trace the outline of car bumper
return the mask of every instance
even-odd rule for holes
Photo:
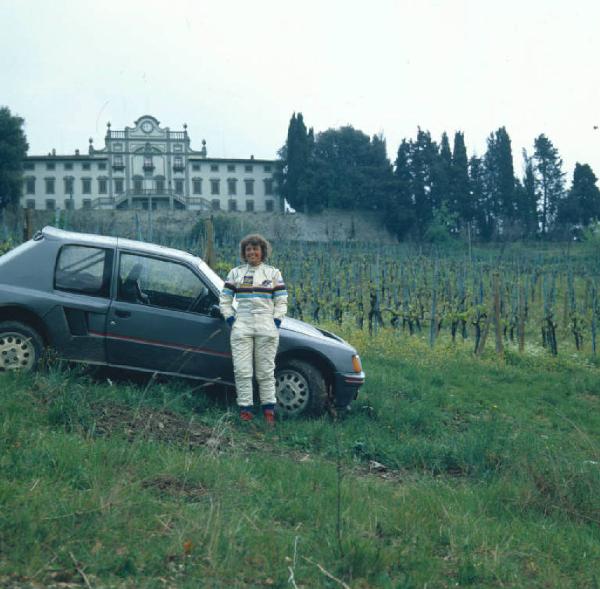
[[[335,376],[334,383],[335,405],[338,407],[347,407],[351,402],[357,398],[359,389],[364,383],[365,379],[365,375],[364,371],[359,373],[336,373]]]

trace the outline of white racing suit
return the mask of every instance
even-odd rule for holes
[[[280,272],[277,268],[262,263],[257,266],[246,264],[236,267],[230,271],[220,295],[220,310],[226,320],[231,317],[235,317],[230,338],[232,351],[238,405],[244,407],[253,406],[252,376],[253,372],[259,386],[260,400],[262,405],[276,404],[274,371],[279,335],[274,319],[283,320],[287,310],[287,291]],[[237,312],[232,306],[234,296],[237,301]]]

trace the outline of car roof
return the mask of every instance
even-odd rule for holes
[[[125,249],[130,249],[146,253],[177,258],[181,260],[193,261],[195,263],[202,260],[190,253],[177,249],[150,243],[118,237],[89,234],[63,230],[50,226],[45,226],[42,231],[44,237],[51,240],[89,245],[101,247],[107,247]]]

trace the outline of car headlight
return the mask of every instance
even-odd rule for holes
[[[362,364],[359,355],[353,355],[352,358],[352,363],[354,372],[358,373],[362,372]]]

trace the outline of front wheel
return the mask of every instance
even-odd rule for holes
[[[279,410],[283,415],[291,417],[302,415],[318,415],[325,411],[328,400],[326,382],[320,370],[305,361],[297,360],[290,360],[275,369],[276,394]]]
[[[0,323],[0,372],[10,370],[20,369],[25,371],[29,371],[35,368],[41,357],[44,346],[42,338],[37,331],[26,324],[16,321],[4,321]]]

